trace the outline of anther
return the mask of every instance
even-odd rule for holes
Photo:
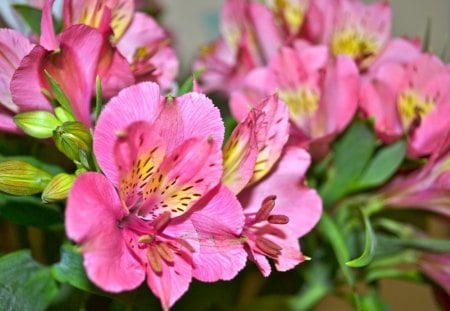
[[[174,261],[174,256],[172,251],[166,243],[161,242],[156,244],[156,248],[159,254],[166,262],[173,263]]]
[[[277,196],[273,195],[267,197],[262,201],[261,207],[258,211],[255,216],[255,221],[256,223],[267,219],[275,205],[275,201],[276,197]]]
[[[161,273],[162,271],[162,261],[160,256],[157,250],[153,247],[149,247],[147,250],[147,259],[152,269],[155,273]]]
[[[281,252],[282,248],[277,244],[263,237],[257,237],[255,241],[256,246],[261,250],[267,254],[271,256],[277,256],[281,254]]]
[[[268,218],[268,222],[272,224],[286,224],[290,221],[289,220],[288,216],[284,215],[270,215]]]
[[[138,243],[142,243],[151,244],[155,239],[156,238],[152,235],[147,234],[140,236],[138,239]]]

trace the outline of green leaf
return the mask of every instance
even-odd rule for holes
[[[326,182],[320,190],[325,205],[329,205],[337,200],[347,193],[351,188],[352,184],[358,179],[369,161],[376,145],[375,136],[366,124],[356,119],[344,134],[333,146],[334,154],[334,169]]]
[[[331,245],[333,249],[340,267],[346,280],[349,285],[354,285],[355,282],[351,271],[349,267],[345,264],[349,259],[349,252],[345,243],[345,240],[339,229],[331,217],[324,213],[318,225],[318,227],[322,235],[328,240]]]
[[[407,270],[395,268],[384,268],[380,269],[373,269],[369,270],[364,279],[368,282],[372,282],[381,279],[391,278],[400,279],[411,281],[419,281],[422,279],[421,275],[418,271],[412,270]]]
[[[34,311],[45,310],[59,292],[56,284],[51,275],[50,269],[37,263],[32,257],[28,250],[24,250],[9,254],[0,258],[0,309],[5,311],[26,310]]]
[[[361,297],[361,311],[389,311],[390,309],[388,305],[382,299],[379,293],[373,288],[371,288],[369,292]]]
[[[186,80],[181,86],[178,91],[177,97],[178,96],[180,96],[189,92],[193,92],[194,80],[196,80],[200,77],[203,72],[203,69],[199,69],[201,70],[197,70],[194,74],[189,76]]]
[[[48,71],[44,70],[44,72],[48,79],[50,83],[54,97],[61,106],[63,108],[68,112],[73,115],[73,112],[72,107],[69,100],[65,94],[56,80],[52,77]]]
[[[368,166],[364,171],[362,177],[358,179],[358,180],[353,188],[355,189],[374,187],[381,185],[385,182],[395,173],[402,162],[404,158],[406,151],[406,142],[402,140],[385,148],[384,148],[379,151],[371,161]]]
[[[57,206],[49,204],[43,205],[37,197],[12,197],[0,194],[0,215],[9,220],[19,225],[40,227],[46,229],[60,229],[63,225],[63,217]]]
[[[236,120],[232,117],[230,116],[228,116],[224,118],[225,131],[224,140],[224,145],[225,145],[232,133],[237,124]]]
[[[101,80],[99,76],[97,74],[96,81],[96,97],[95,116],[95,120],[98,120],[102,107],[102,95]]]
[[[15,4],[11,6],[16,10],[16,11],[23,19],[30,28],[32,32],[39,36],[41,31],[41,20],[42,12],[41,10],[29,5],[23,4]]]
[[[68,244],[64,244],[61,249],[61,259],[59,263],[53,265],[52,270],[53,277],[59,282],[69,284],[79,289],[90,292],[95,293],[100,293],[101,291],[94,286],[89,280],[84,269],[83,263],[83,259],[76,247]]]
[[[365,233],[365,245],[363,253],[359,257],[347,262],[346,261],[346,265],[352,267],[363,267],[369,264],[373,260],[375,252],[376,244],[377,244],[376,237],[370,222],[369,218],[363,210],[359,208],[360,213],[364,223]]]
[[[428,16],[423,40],[422,49],[425,52],[430,52],[431,50],[431,42],[432,24],[432,19],[429,17]]]

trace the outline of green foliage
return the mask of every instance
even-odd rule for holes
[[[56,284],[51,275],[50,268],[42,266],[33,260],[29,251],[24,250],[8,254],[0,258],[0,309],[6,311],[26,310],[34,311],[45,310],[59,292]]]
[[[42,12],[41,10],[29,5],[23,4],[14,4],[12,6],[30,28],[35,35],[40,35],[41,31],[41,20]]]
[[[347,262],[346,261],[346,265],[353,267],[363,267],[371,263],[375,253],[376,244],[376,237],[368,216],[367,215],[364,210],[360,209],[359,210],[364,223],[365,233],[365,245],[363,253],[359,257]]]
[[[32,226],[47,229],[61,229],[63,225],[63,216],[59,209],[54,205],[46,205],[42,204],[39,198],[33,197],[11,197],[6,195],[0,194],[0,215],[14,223],[25,226]]]
[[[196,72],[189,76],[183,84],[179,88],[177,96],[180,96],[193,91],[194,83],[194,81],[198,79],[201,75],[203,72],[203,70],[197,70]]]

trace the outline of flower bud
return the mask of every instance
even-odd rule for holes
[[[62,123],[51,113],[46,111],[32,111],[30,112],[26,112],[19,114],[14,117],[14,120],[17,126],[22,129],[25,133],[35,138],[43,139],[52,137],[53,130]]]
[[[80,161],[80,152],[83,152],[88,155],[90,154],[92,141],[91,135],[89,131],[82,123],[74,121],[69,121],[71,122],[66,122],[56,128],[53,133],[53,137],[55,142],[56,147],[70,159],[76,161]]]
[[[70,121],[74,121],[76,120],[74,116],[69,112],[63,108],[61,107],[56,107],[54,110],[56,116],[61,123],[67,122]]]
[[[26,162],[14,160],[0,162],[0,190],[9,194],[16,195],[32,195],[41,192],[47,185],[51,178],[50,174]]]
[[[41,198],[43,203],[49,203],[66,199],[69,191],[75,179],[75,175],[71,174],[61,173],[53,177],[47,185],[42,194]]]

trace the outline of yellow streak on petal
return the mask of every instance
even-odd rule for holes
[[[409,130],[414,120],[418,118],[422,118],[432,111],[435,105],[434,101],[428,98],[424,98],[414,90],[406,90],[399,95],[398,102],[398,109],[403,127],[405,131]]]

